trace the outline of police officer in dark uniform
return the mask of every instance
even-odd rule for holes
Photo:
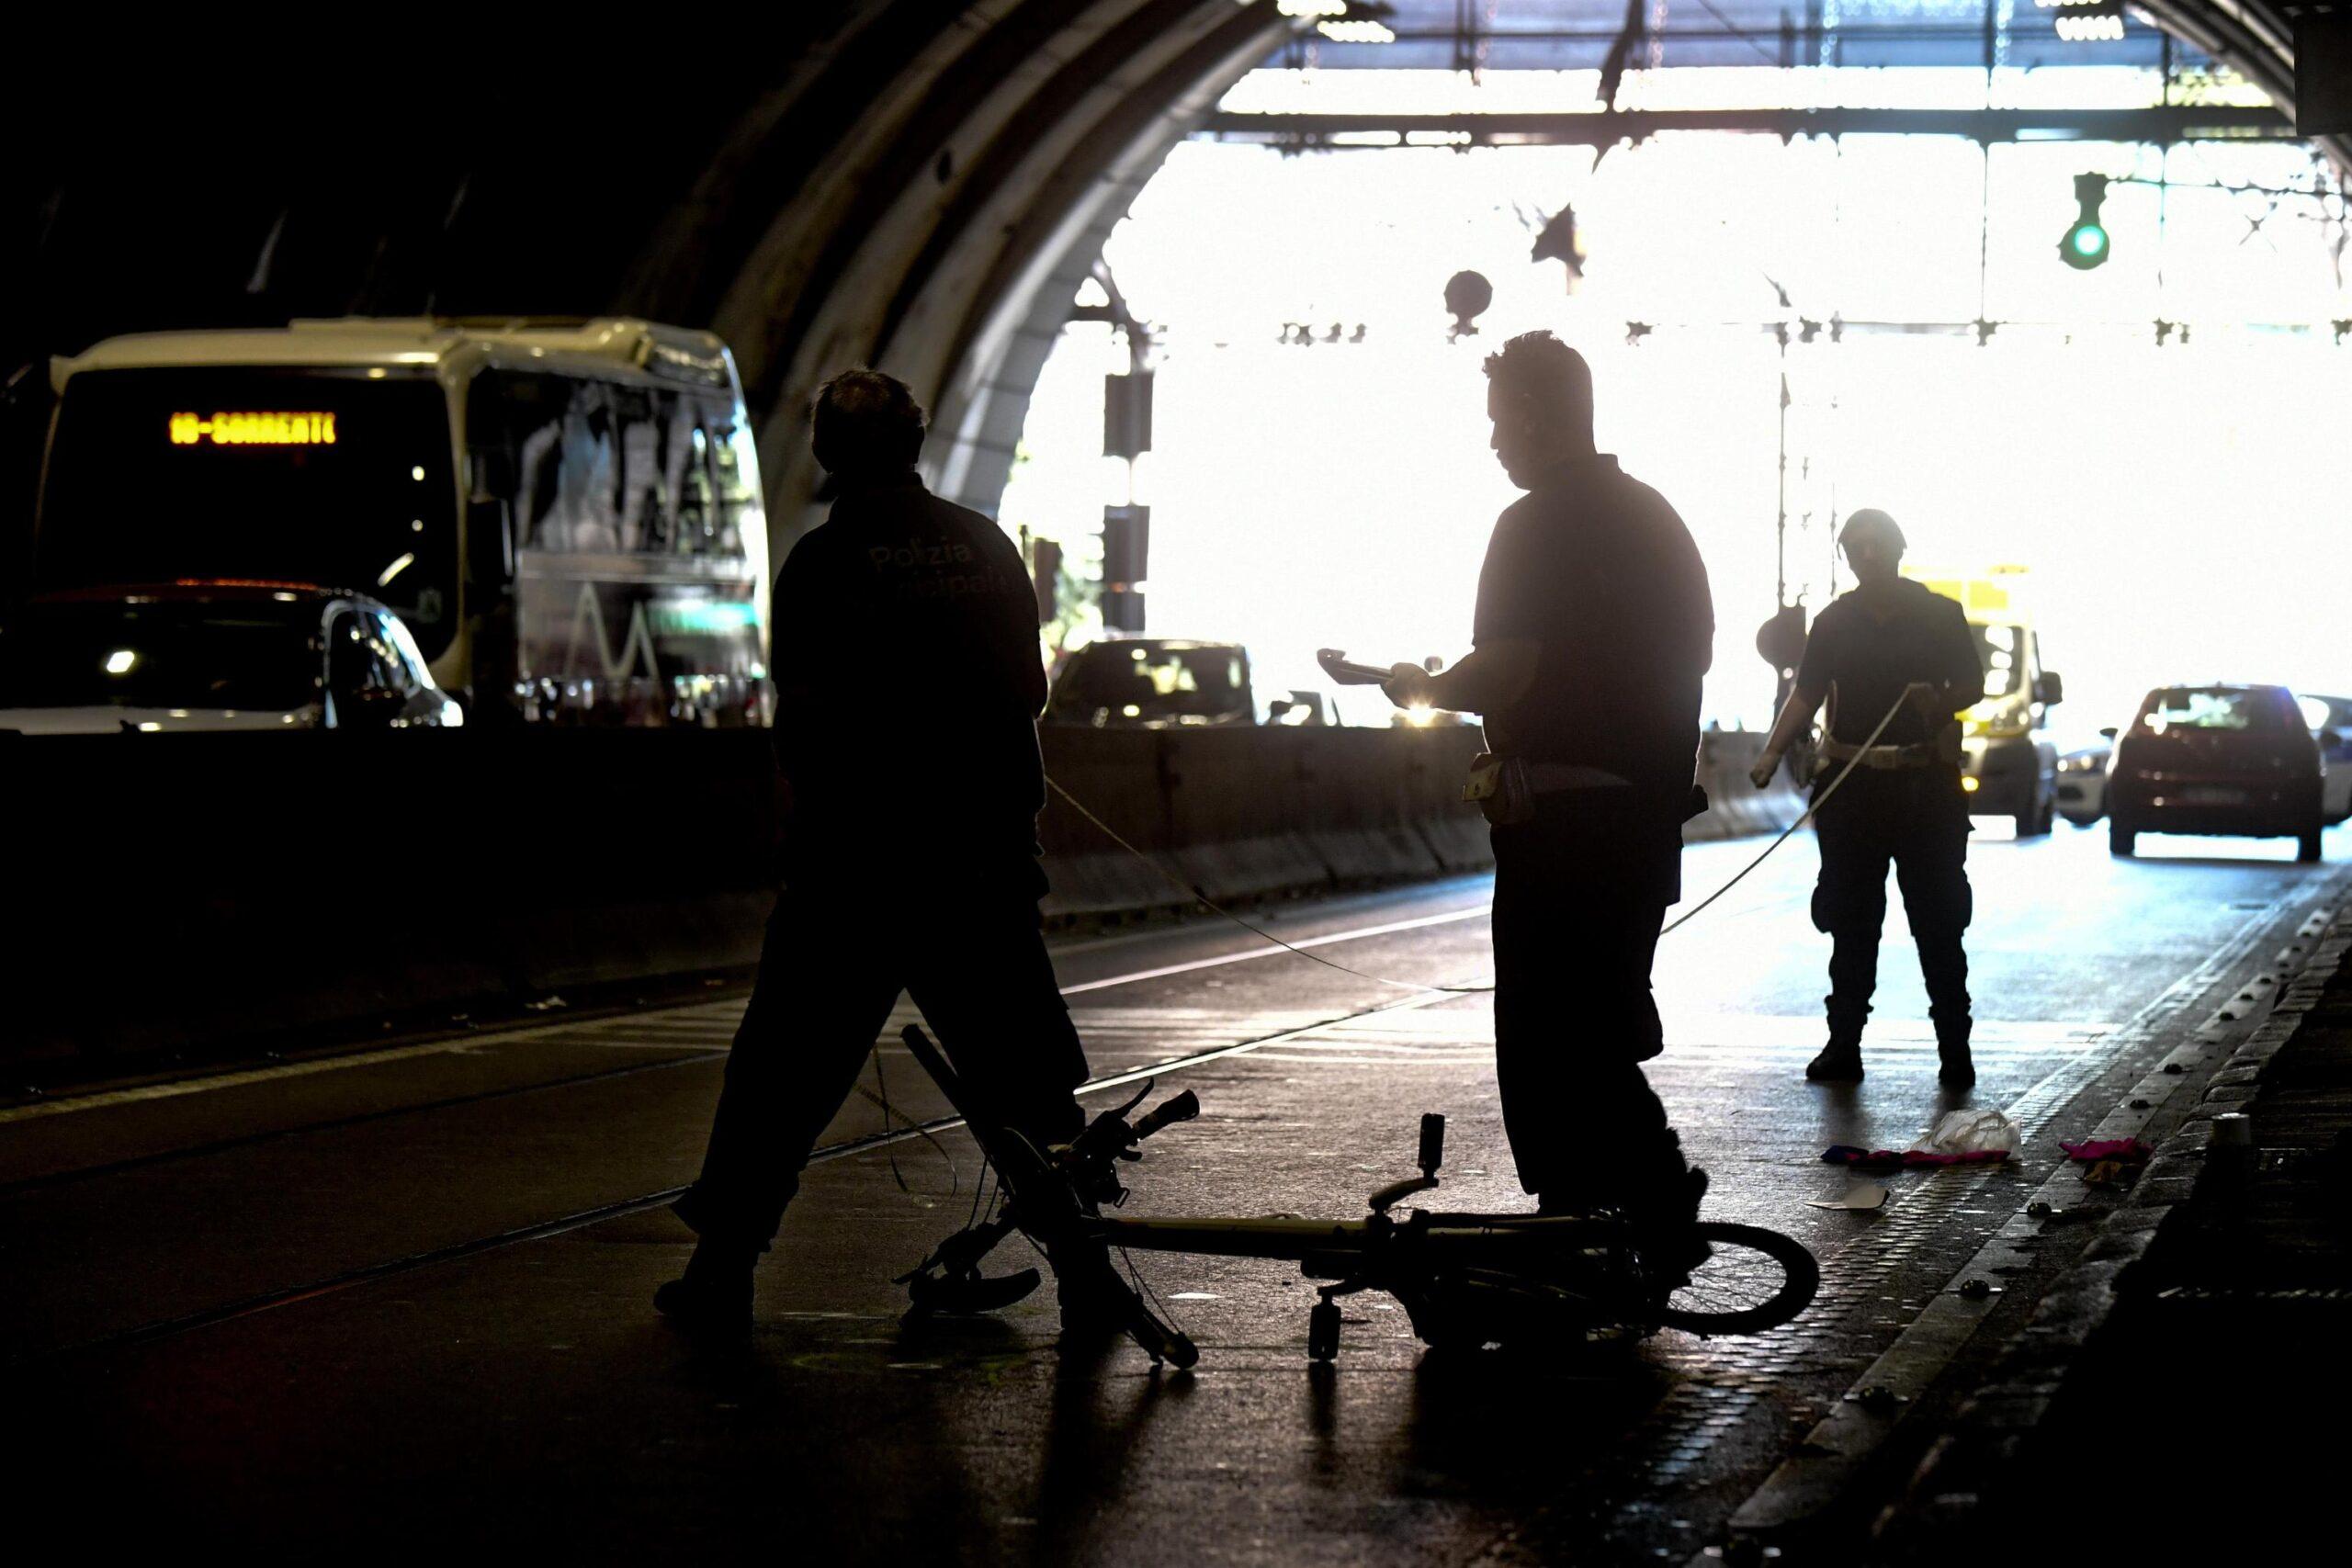
[[[733,1045],[701,1176],[674,1207],[701,1238],[683,1278],[662,1287],[655,1305],[682,1326],[734,1330],[749,1324],[754,1265],[774,1236],[812,1148],[850,1093],[901,991],[910,992],[960,1073],[994,1116],[1043,1145],[1074,1137],[1083,1119],[1071,1092],[1088,1068],[1042,939],[1037,902],[1046,889],[1035,829],[1045,795],[1035,722],[1046,698],[1033,591],[1015,547],[990,519],[931,495],[915,473],[926,417],[907,386],[873,371],[850,371],[825,385],[812,407],[813,450],[838,487],[829,517],[791,549],[774,591],[775,742],[792,795],[786,883],[768,927],[753,995]],[[1125,1295],[1102,1256],[1057,1258],[1066,1322]]]
[[[1974,1083],[1963,934],[1972,916],[1972,896],[1963,863],[1971,823],[1961,779],[1957,713],[1982,698],[1983,676],[1976,638],[1959,604],[1898,575],[1905,537],[1886,513],[1862,509],[1848,519],[1839,540],[1859,584],[1821,612],[1808,637],[1792,694],[1752,773],[1759,788],[1768,784],[1784,751],[1828,697],[1830,716],[1815,786],[1820,871],[1812,908],[1815,927],[1832,938],[1827,1044],[1805,1069],[1809,1079],[1849,1082],[1863,1077],[1860,1043],[1874,990],[1888,868],[1893,863],[1917,947],[1939,1046],[1940,1082],[1962,1089]],[[1842,772],[1845,780],[1826,801],[1822,793]]]
[[[1704,1257],[1690,1230],[1706,1177],[1690,1168],[1639,1064],[1664,1049],[1649,975],[1665,910],[1679,897],[1680,825],[1691,814],[1702,680],[1711,662],[1713,622],[1706,572],[1688,531],[1668,502],[1594,449],[1591,376],[1584,358],[1546,332],[1515,337],[1487,361],[1493,448],[1512,482],[1528,492],[1497,521],[1480,578],[1472,652],[1440,676],[1399,663],[1384,688],[1394,702],[1485,715],[1498,791],[1487,802],[1496,866],[1493,911],[1497,1064],[1506,1129],[1522,1185],[1547,1213],[1614,1206],[1654,1233],[1654,1258]]]

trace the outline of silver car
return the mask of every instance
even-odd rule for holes
[[[437,688],[408,629],[390,608],[364,595],[305,584],[243,581],[191,581],[81,590],[34,600],[0,629],[0,730],[30,735],[302,728],[359,730],[457,727],[464,723],[463,708]]]

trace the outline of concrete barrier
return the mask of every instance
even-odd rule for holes
[[[1782,830],[1801,818],[1806,804],[1782,767],[1770,786],[1758,791],[1747,774],[1761,753],[1765,737],[1759,732],[1710,730],[1702,736],[1696,777],[1709,796],[1709,809],[1683,828],[1686,842],[1729,839]]]
[[[1120,731],[1051,728],[1043,733],[1047,773],[1072,797],[1150,858],[1159,871],[1116,847],[1059,795],[1051,795],[1040,829],[1051,888],[1045,907],[1050,918],[1182,907],[1190,888],[1220,902],[1412,877],[1484,863],[1484,823],[1459,797],[1459,782],[1477,747],[1476,730],[1459,727],[1430,730],[1276,727]],[[1433,838],[1449,846],[1450,862],[1431,847]]]
[[[1120,837],[1173,873],[1166,854],[1170,843],[1164,732],[1148,729],[1100,730],[1049,726],[1039,732],[1046,775]],[[1172,908],[1190,901],[1167,877],[1121,847],[1061,795],[1049,790],[1038,827],[1049,887],[1044,908],[1048,918],[1088,917]]]

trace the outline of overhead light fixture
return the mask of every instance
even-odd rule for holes
[[[2114,0],[2102,0],[2101,4],[2064,7],[2053,19],[2054,31],[2061,40],[2071,42],[2120,42],[2125,36],[2125,20],[2120,4]]]
[[[1316,30],[1325,38],[1335,42],[1363,44],[1384,44],[1396,41],[1396,33],[1387,24],[1395,17],[1395,7],[1385,0],[1278,0],[1278,9],[1286,16],[1318,18]]]

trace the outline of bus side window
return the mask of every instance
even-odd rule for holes
[[[517,548],[548,548],[548,525],[557,507],[560,452],[566,402],[566,384],[553,377],[490,370],[476,377],[469,392],[467,445],[475,455],[477,499],[508,499],[512,502],[514,538]]]
[[[727,418],[718,424],[712,448],[718,504],[711,548],[730,555],[743,554],[746,531],[765,531],[763,502],[758,489],[754,435],[747,425]]]
[[[624,448],[627,415],[622,389],[602,382],[541,374],[488,371],[476,378],[469,401],[469,443],[478,449],[506,450],[513,454],[514,531],[517,548],[565,553],[621,549],[628,518],[628,457]]]
[[[575,552],[603,552],[616,550],[620,545],[618,458],[613,389],[602,382],[573,382],[561,426],[552,547]]]
[[[713,532],[714,488],[710,468],[710,438],[706,423],[698,411],[688,415],[688,443],[682,468],[683,477],[676,537],[673,547],[676,553],[693,553],[702,548],[705,539]]]
[[[670,397],[638,387],[616,387],[610,390],[617,437],[617,547],[629,553],[659,549],[669,527],[669,489],[661,453],[666,424],[662,405]]]

